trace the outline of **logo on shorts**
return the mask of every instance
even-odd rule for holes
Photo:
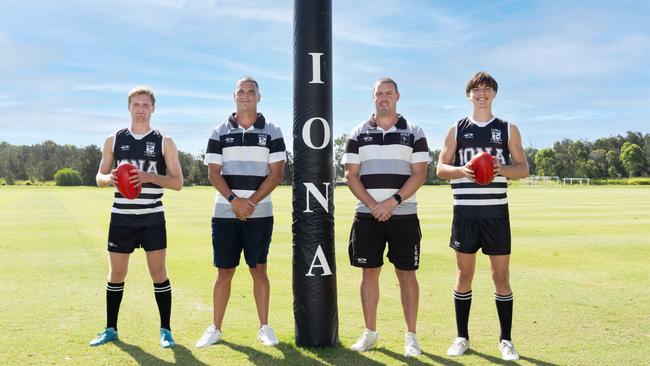
[[[502,142],[501,135],[501,131],[498,129],[492,129],[491,132],[492,133],[490,142],[491,141],[493,143],[500,143]]]
[[[414,266],[418,266],[419,264],[419,254],[418,247],[416,244],[414,247]]]
[[[109,241],[108,244],[109,247],[113,247],[114,248],[118,247],[117,245],[112,242]]]
[[[146,156],[153,157],[155,156],[155,146],[156,146],[155,142],[146,142],[145,152],[144,153]]]
[[[267,140],[267,135],[261,134],[259,134],[258,137],[258,145],[261,146],[266,146]]]
[[[357,257],[356,260],[359,264],[365,264],[367,263],[367,259],[365,258]]]
[[[456,240],[455,239],[452,243],[452,245],[454,248],[459,249],[461,245],[461,243]]]
[[[130,149],[130,145],[121,145],[120,149],[122,150],[120,151],[129,151]]]

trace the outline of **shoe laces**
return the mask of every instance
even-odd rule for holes
[[[419,348],[419,346],[416,335],[414,334],[408,333],[405,338],[405,343],[407,347],[410,347]]]
[[[458,350],[464,348],[466,348],[468,344],[468,341],[465,339],[458,337],[460,338],[456,338],[452,346],[452,348]]]
[[[366,347],[372,346],[371,345],[375,342],[373,341],[377,338],[375,334],[374,337],[371,332],[369,330],[365,330],[363,334],[359,340],[357,341],[361,341],[364,345]]]
[[[513,346],[512,342],[506,340],[502,340],[501,343],[501,347],[502,353],[512,355],[515,353],[514,348],[514,344]]]

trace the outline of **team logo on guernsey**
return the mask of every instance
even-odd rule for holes
[[[234,138],[232,137],[226,137],[225,139],[225,143],[232,143],[234,142]]]
[[[362,138],[363,142],[369,142],[373,141],[373,137],[368,134],[369,135],[367,135]]]
[[[492,133],[490,142],[491,141],[493,143],[500,143],[502,142],[501,135],[501,131],[498,129],[492,129],[491,132]]]
[[[466,133],[462,136],[466,139],[472,139],[474,136],[474,134],[472,133]]]
[[[261,146],[266,146],[267,140],[267,135],[261,134],[259,134],[258,137],[258,145]]]
[[[406,133],[402,133],[401,135],[400,133],[400,144],[404,145],[408,145],[410,141],[410,134]]]
[[[120,147],[121,151],[129,151],[130,147],[129,145],[123,145]]]
[[[155,156],[155,142],[146,142],[145,152],[144,153],[146,156],[153,157]]]

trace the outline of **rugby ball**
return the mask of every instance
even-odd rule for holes
[[[474,155],[470,161],[470,168],[474,171],[476,183],[480,185],[486,185],[492,182],[494,175],[494,170],[492,156],[487,152],[481,152],[481,153]]]
[[[140,195],[141,191],[141,184],[135,187],[129,178],[132,174],[130,172],[131,170],[138,169],[132,164],[127,162],[119,165],[116,170],[117,182],[118,182],[117,187],[122,196],[128,199],[134,199]]]

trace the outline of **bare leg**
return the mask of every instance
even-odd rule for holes
[[[249,268],[249,270],[253,279],[253,291],[258,315],[260,323],[260,326],[268,324],[269,303],[270,297],[270,285],[267,273],[267,264],[257,264],[255,268]]]
[[[419,301],[419,285],[417,279],[415,270],[401,270],[396,268],[395,271],[400,285],[401,299],[405,319],[408,331],[414,333],[416,332],[417,317]]]
[[[381,267],[377,268],[362,268],[362,280],[360,286],[360,293],[365,323],[366,328],[372,331],[376,331],[376,321],[379,296],[379,276],[381,271]]]
[[[213,322],[216,329],[221,330],[221,328],[226,308],[230,295],[232,279],[237,268],[218,268],[218,275],[213,288],[213,302],[214,306],[213,317]]]

